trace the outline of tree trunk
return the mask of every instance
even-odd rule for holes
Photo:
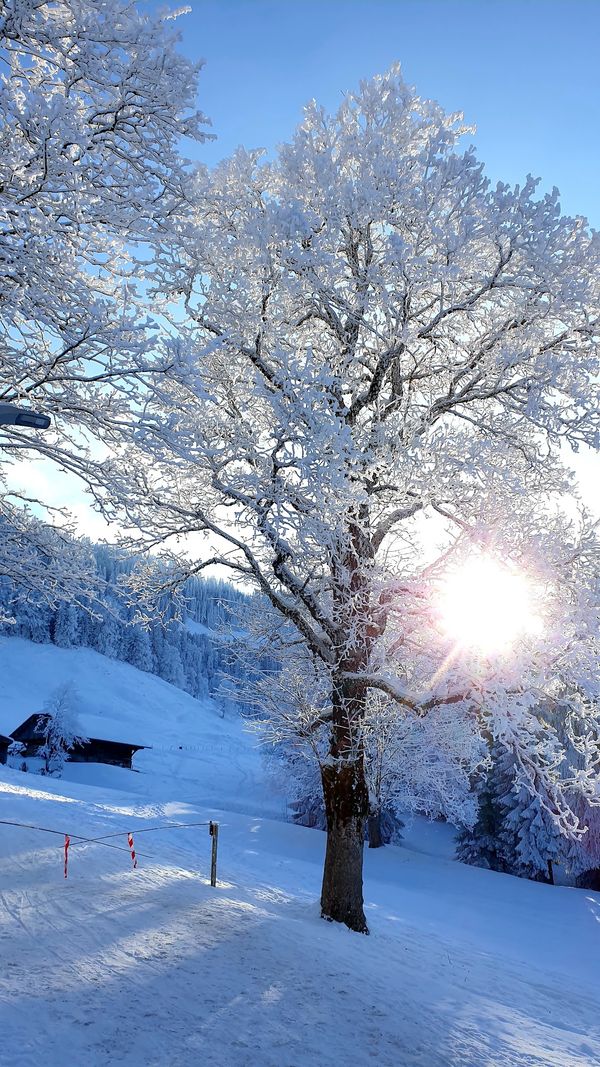
[[[365,779],[363,762],[362,758],[323,765],[321,769],[327,822],[327,841],[321,899],[321,913],[323,918],[344,923],[352,930],[365,934],[369,932],[364,913],[362,880],[365,825],[368,812],[368,792]]]
[[[349,510],[347,531],[332,562],[333,607],[338,633],[339,660],[331,680],[332,721],[330,737],[329,761],[323,761],[321,771],[327,826],[327,840],[321,899],[322,918],[343,923],[354,931],[369,934],[364,913],[362,879],[365,830],[369,809],[369,796],[365,773],[362,730],[366,706],[365,690],[355,682],[368,663],[373,638],[370,577],[369,570],[373,555],[369,534],[369,513],[367,504],[361,503]]]
[[[381,810],[371,811],[368,818],[368,832],[369,848],[381,848],[384,844],[381,828]]]

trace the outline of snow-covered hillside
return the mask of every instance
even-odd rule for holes
[[[600,897],[586,892],[542,885],[464,866],[450,859],[447,837],[438,826],[424,834],[416,820],[404,847],[366,851],[366,909],[372,934],[368,939],[320,921],[318,903],[325,835],[275,819],[283,803],[264,784],[256,742],[237,719],[223,719],[209,702],[201,704],[154,677],[86,650],[63,650],[6,638],[0,645],[0,730],[4,731],[41,706],[50,687],[72,678],[81,693],[85,728],[121,728],[127,739],[155,746],[137,757],[140,772],[72,764],[61,781],[0,767],[0,944],[1,1064],[11,1067],[57,1067],[66,1061],[96,1067],[187,1067],[207,1061],[213,1067],[331,1067],[351,1062],[359,1067],[585,1067],[600,1062],[598,963],[600,956]],[[13,820],[90,838],[133,830],[140,864],[133,871],[124,836],[103,844],[71,843],[68,880],[63,877],[63,838],[8,825]],[[220,822],[219,885],[213,890],[208,883],[210,840],[206,826],[139,833],[167,822],[205,822],[212,817]]]
[[[79,697],[79,720],[84,732],[90,736],[148,746],[133,757],[138,775],[117,767],[72,763],[65,766],[63,779],[111,786],[152,798],[171,792],[175,782],[179,797],[189,797],[197,803],[213,803],[216,796],[228,809],[281,815],[286,799],[276,796],[264,785],[259,742],[244,729],[243,721],[234,714],[222,718],[219,709],[211,699],[200,701],[155,676],[86,648],[64,649],[45,644],[40,645],[18,638],[0,637],[0,732],[9,735],[27,716],[40,711],[51,693],[60,684],[72,681]]]

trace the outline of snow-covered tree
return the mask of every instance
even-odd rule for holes
[[[531,177],[522,186],[490,185],[472,149],[460,147],[466,130],[460,118],[415,95],[395,68],[348,95],[333,117],[312,103],[294,137],[271,163],[242,149],[212,172],[201,169],[192,191],[196,206],[179,221],[177,240],[165,242],[153,282],[159,291],[171,285],[181,358],[146,401],[143,429],[121,463],[115,454],[111,511],[122,501],[145,546],[176,544],[188,534],[205,535],[209,548],[201,564],[179,561],[181,579],[215,562],[261,592],[294,630],[298,646],[316,663],[326,691],[316,714],[328,730],[328,754],[321,764],[328,837],[321,900],[322,915],[365,931],[361,857],[370,796],[365,774],[365,721],[373,688],[420,717],[446,702],[471,715],[513,752],[525,780],[555,791],[559,821],[570,834],[578,831],[562,796],[552,753],[531,729],[540,692],[577,673],[591,690],[597,686],[597,589],[587,574],[598,545],[585,522],[575,532],[559,516],[556,499],[571,486],[560,459],[563,442],[598,444],[598,322],[600,239],[580,220],[561,215],[557,192],[540,196]],[[445,568],[474,551],[488,552],[508,566],[526,569],[545,591],[540,601],[541,635],[525,635],[514,655],[483,658],[456,649],[436,617],[436,590]],[[436,540],[442,522],[447,537],[437,559],[422,546]]]
[[[40,519],[29,507],[22,507],[22,494],[2,491],[4,455],[0,437],[0,572],[5,583],[0,599],[0,622],[19,618],[23,621],[29,609],[31,620],[31,634],[25,634],[35,640],[47,640],[47,611],[56,608],[60,601],[67,598],[80,605],[97,599],[101,594],[101,586],[94,574],[94,566],[89,544],[72,536],[68,526],[61,521],[58,527]]]
[[[363,720],[365,777],[370,805],[364,837],[373,848],[397,839],[406,813],[421,813],[433,818],[441,816],[456,822],[473,822],[476,807],[470,781],[486,756],[485,746],[461,708],[435,708],[423,719],[405,707],[399,707],[384,694],[372,690]],[[325,807],[321,782],[323,764],[329,760],[327,678],[310,658],[299,656],[293,628],[280,626],[269,607],[254,600],[248,602],[242,620],[247,640],[238,642],[237,653],[241,661],[263,659],[263,652],[268,649],[271,668],[254,674],[243,668],[232,680],[240,699],[250,708],[253,728],[261,734],[269,768],[275,780],[284,785],[296,822],[326,829]]]
[[[551,810],[545,805],[543,795],[533,794],[524,786],[516,784],[511,793],[503,798],[504,815],[500,835],[508,860],[510,873],[535,880],[553,882],[553,864],[562,858],[563,848],[566,843],[559,830]]]
[[[81,638],[80,623],[84,613],[72,602],[61,602],[58,606],[54,619],[53,641],[57,646],[67,648],[76,647],[82,643]]]
[[[478,806],[477,818],[472,826],[466,826],[459,832],[456,853],[459,860],[473,865],[540,881],[553,881],[553,863],[562,860],[570,842],[561,833],[552,808],[553,799],[546,795],[543,784],[539,783],[535,792],[528,788],[519,777],[518,769],[513,753],[498,745],[493,745],[490,756],[490,766],[477,792]]]
[[[120,653],[123,641],[123,629],[118,620],[112,615],[107,613],[98,622],[95,628],[93,642],[93,647],[102,654],[112,658],[121,658]]]
[[[194,110],[197,69],[177,49],[178,37],[167,14],[145,14],[130,0],[5,0],[0,7],[0,345],[0,400],[44,410],[54,418],[52,430],[41,433],[17,426],[0,426],[0,521],[13,529],[10,538],[0,537],[0,570],[47,597],[61,583],[63,596],[78,593],[89,557],[73,541],[66,556],[62,536],[21,507],[34,495],[14,488],[27,480],[20,469],[7,492],[7,466],[34,457],[49,459],[93,487],[101,477],[99,461],[117,430],[134,419],[132,408],[141,403],[154,374],[171,363],[177,354],[159,343],[143,297],[144,262],[186,197],[187,171],[179,156],[182,137],[204,138],[202,116]]]
[[[144,671],[151,672],[153,667],[153,663],[152,650],[148,631],[139,627],[131,626],[127,638],[126,654],[123,658],[137,668]]]
[[[476,788],[477,810],[476,817],[471,824],[464,823],[457,836],[456,855],[459,860],[468,864],[506,873],[511,872],[514,864],[517,839],[515,833],[509,834],[505,827],[505,818],[511,806],[515,781],[515,763],[512,753],[497,744],[492,744],[486,771],[480,775]]]
[[[593,805],[580,795],[574,799],[574,809],[580,823],[585,829],[585,833],[581,838],[562,842],[562,854],[564,865],[569,874],[574,877],[576,883],[579,887],[600,890],[600,804]],[[600,784],[598,791],[600,797]]]
[[[298,721],[298,729],[294,729],[293,704],[294,688],[287,670],[276,679],[267,676],[259,684],[255,678],[250,699],[248,687],[238,680],[238,687],[254,709],[252,725],[260,734],[263,741],[263,758],[269,776],[278,792],[284,792],[291,817],[297,824],[326,831],[327,823],[321,779],[321,763],[327,756],[327,735],[324,726],[311,729],[307,735]],[[365,828],[365,839],[373,849],[400,839],[403,824],[402,812],[394,806],[387,772],[389,765],[388,754],[383,740],[377,746],[373,744],[365,755],[365,769],[369,790],[369,813]],[[279,710],[275,713],[270,701],[279,702]]]
[[[576,884],[586,888],[598,889],[600,885],[600,733],[592,728],[582,736],[581,725],[571,723],[571,700],[565,698],[553,707],[544,709],[544,715],[554,722],[558,733],[567,748],[569,764],[583,770],[589,763],[595,763],[597,770],[595,785],[595,797],[591,799],[578,793],[572,796],[571,802],[574,812],[585,832],[580,837],[561,841],[561,861],[570,876],[574,877]]]
[[[399,817],[408,812],[424,814],[431,818],[443,817],[454,823],[471,823],[475,817],[475,801],[470,782],[485,757],[485,747],[480,737],[473,730],[469,715],[465,716],[462,708],[439,706],[422,717],[409,709],[400,707],[387,697],[373,691],[366,711],[364,723],[365,741],[365,769],[370,801],[369,822],[369,841],[372,848],[377,846],[377,819],[386,811]]]
[[[88,740],[81,731],[77,720],[79,701],[77,693],[72,683],[65,683],[54,690],[43,707],[43,714],[40,718],[44,741],[39,754],[44,760],[44,768],[46,773],[60,776],[71,751],[76,744],[84,743]]]

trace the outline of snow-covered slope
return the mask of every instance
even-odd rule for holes
[[[90,696],[84,712],[102,717],[105,709],[141,742],[156,744],[141,772],[71,765],[67,772],[88,776],[87,781],[47,779],[0,767],[0,1013],[0,1064],[10,1067],[60,1067],[65,1061],[97,1067],[195,1067],[335,1067],[347,1063],[393,1067],[587,1067],[600,1062],[600,896],[575,890],[545,886],[464,866],[438,854],[449,846],[441,826],[424,835],[415,821],[405,847],[366,851],[366,907],[372,934],[368,939],[320,921],[317,908],[325,835],[267,817],[282,801],[269,797],[254,744],[238,720],[220,720],[217,712],[152,677],[86,651],[49,649],[11,640],[1,646],[2,730],[19,698],[17,721],[45,698],[40,686],[70,678]],[[220,822],[219,886],[208,885],[210,842],[206,826],[139,833],[167,822],[205,822],[212,817]],[[132,829],[140,865],[133,871],[124,836]],[[68,880],[63,877],[63,837],[72,834]],[[58,831],[58,837],[8,824],[31,823]],[[74,838],[122,834],[104,843],[78,843]],[[177,733],[186,732],[194,749],[180,755]]]
[[[73,682],[79,698],[79,720],[86,735],[150,746],[133,757],[138,775],[118,767],[66,763],[63,779],[112,786],[157,799],[176,785],[179,796],[188,796],[196,802],[218,803],[230,809],[281,815],[286,800],[276,796],[264,785],[259,742],[244,729],[243,721],[234,714],[222,719],[218,708],[210,699],[199,701],[161,679],[87,648],[65,649],[15,638],[0,637],[0,733],[10,734],[27,716],[40,711],[53,689],[65,682]]]

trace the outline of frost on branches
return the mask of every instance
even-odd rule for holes
[[[44,761],[44,772],[51,775],[60,776],[71,751],[75,745],[87,743],[88,739],[80,731],[77,719],[78,696],[72,684],[67,683],[56,688],[44,706],[43,713],[38,722],[44,741],[38,753]]]
[[[323,766],[329,763],[329,720],[330,698],[327,671],[299,649],[294,627],[278,625],[276,617],[263,602],[250,601],[242,607],[236,628],[235,661],[239,664],[233,679],[240,699],[245,701],[251,727],[261,735],[270,774],[286,792],[295,822],[324,829],[326,824],[321,778]],[[476,802],[472,788],[472,780],[487,756],[486,744],[473,729],[470,715],[463,714],[464,709],[442,705],[421,716],[373,689],[365,708],[362,726],[364,763],[369,802],[366,838],[373,849],[398,838],[406,813],[417,813],[469,825],[476,819]],[[271,667],[252,674],[251,665],[259,660]]]
[[[157,339],[143,293],[143,263],[159,236],[163,238],[186,196],[187,170],[178,156],[181,137],[203,138],[203,117],[194,111],[197,68],[177,52],[177,37],[168,16],[143,15],[127,0],[6,0],[0,7],[0,117],[0,401],[41,409],[53,417],[53,429],[43,434],[13,426],[0,426],[0,516],[17,529],[28,522],[18,506],[30,493],[6,495],[6,465],[35,456],[48,458],[92,487],[102,480],[100,459],[124,424],[130,427],[155,374],[173,361],[174,353]],[[45,553],[53,537],[31,523],[18,578],[23,583],[28,544],[35,542]],[[14,558],[0,553],[1,572],[13,574]],[[53,565],[60,568],[60,556],[54,554]],[[68,565],[61,572],[68,586]],[[28,477],[18,470],[19,485]],[[33,588],[39,588],[32,570]]]
[[[558,504],[571,483],[559,459],[562,442],[598,444],[598,315],[600,242],[582,220],[561,216],[556,192],[539,197],[530,177],[521,187],[490,186],[472,150],[459,146],[466,131],[461,119],[414,95],[395,68],[349,95],[333,117],[311,103],[294,137],[271,163],[243,149],[212,172],[200,171],[193,190],[195,205],[177,224],[177,240],[164,243],[153,283],[159,290],[170,286],[182,358],[146,402],[144,430],[114,469],[113,493],[149,547],[199,532],[207,537],[207,557],[260,591],[294,630],[297,642],[325,678],[327,697],[317,716],[328,732],[322,775],[328,835],[321,903],[323,916],[364,931],[361,856],[370,795],[365,775],[366,715],[374,690],[419,719],[445,706],[513,751],[522,784],[551,797],[552,815],[569,835],[579,828],[563,798],[565,785],[551,726],[539,732],[534,710],[542,698],[582,686],[581,718],[591,716],[597,685],[597,541],[584,515],[570,528]],[[508,655],[482,657],[456,648],[435,614],[439,584],[449,567],[479,550],[526,572],[539,592],[540,634],[524,636]],[[588,770],[571,774],[569,788],[590,791]],[[182,577],[207,564],[180,563]],[[423,550],[438,540],[444,543],[440,556]]]
[[[65,598],[78,605],[85,603],[90,611],[100,592],[100,584],[94,572],[93,557],[89,543],[71,537],[67,526],[56,527],[40,520],[23,503],[22,497],[16,502],[12,493],[0,494],[0,626],[5,623],[15,625],[20,614],[29,612],[33,620],[49,607],[55,607]]]
[[[587,732],[582,731],[582,725],[578,716],[573,721],[569,703],[555,706],[553,719],[560,737],[568,751],[568,763],[582,771],[591,766],[595,766],[595,795],[586,796],[577,790],[572,799],[572,805],[581,825],[585,828],[585,833],[581,836],[562,843],[562,860],[570,875],[575,878],[576,884],[584,888],[597,889],[600,885],[600,734],[587,723]]]

